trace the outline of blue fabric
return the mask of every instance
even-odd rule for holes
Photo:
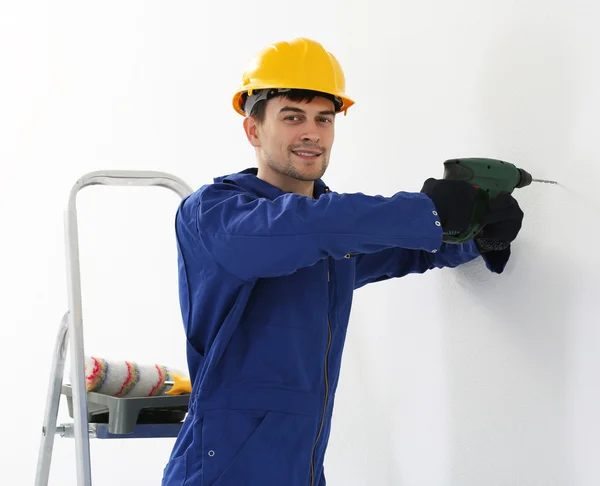
[[[282,191],[256,177],[256,169],[249,170],[216,179],[182,201],[176,216],[180,301],[187,342],[187,356],[193,391],[187,416],[163,475],[163,486],[195,485],[202,486],[325,486],[324,457],[327,446],[342,355],[354,290],[370,283],[444,267],[454,267],[480,256],[474,244],[444,245],[433,202],[422,193],[399,193],[390,198],[360,194],[340,194],[330,191],[322,181],[316,181],[314,199]]]

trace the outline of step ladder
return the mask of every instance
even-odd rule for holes
[[[111,170],[91,172],[78,179],[71,190],[65,215],[65,234],[68,295],[68,311],[63,315],[55,342],[35,480],[35,486],[47,486],[48,482],[55,436],[74,438],[76,455],[76,474],[78,486],[92,486],[89,438],[106,439],[176,437],[187,412],[189,394],[134,398],[119,398],[86,391],[81,289],[76,200],[77,193],[85,187],[95,185],[132,186],[157,186],[169,189],[183,198],[191,194],[194,190],[179,178],[165,172]],[[72,424],[57,424],[61,395],[65,395]],[[71,368],[73,372],[73,385],[62,385],[68,344],[71,349]]]

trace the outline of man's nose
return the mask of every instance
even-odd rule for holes
[[[306,132],[301,136],[301,140],[306,142],[307,141],[314,143],[318,143],[320,139],[320,138],[319,134],[315,131],[311,130]]]

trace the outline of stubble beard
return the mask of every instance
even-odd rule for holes
[[[279,174],[299,181],[310,182],[315,181],[322,178],[328,167],[328,163],[327,152],[324,152],[315,163],[319,168],[318,172],[312,175],[304,174],[299,170],[295,166],[292,160],[293,155],[291,151],[288,152],[287,160],[282,164],[276,163],[268,153],[265,161],[270,170]]]

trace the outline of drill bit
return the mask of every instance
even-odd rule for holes
[[[547,183],[550,184],[558,184],[558,182],[550,180],[538,179],[532,179],[533,182]]]

